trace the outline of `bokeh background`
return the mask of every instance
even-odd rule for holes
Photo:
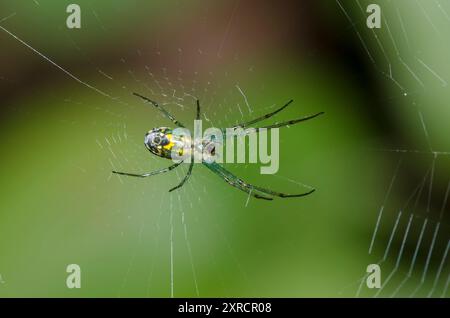
[[[450,142],[448,125],[450,116],[448,81],[450,77],[449,52],[450,3],[446,1],[377,1],[382,10],[382,28],[371,30],[366,27],[368,1],[117,1],[75,1],[81,6],[82,29],[66,28],[66,8],[72,1],[2,1],[0,8],[0,60],[1,128],[0,141],[0,297],[253,297],[448,297],[448,200]],[[326,116],[281,130],[280,169],[276,175],[259,175],[259,165],[225,165],[247,181],[286,192],[303,192],[305,184],[318,189],[313,195],[299,199],[280,199],[269,202],[250,199],[197,164],[189,182],[177,192],[166,192],[183,177],[187,167],[146,180],[112,176],[111,169],[134,172],[154,171],[171,163],[149,154],[142,144],[145,132],[153,127],[171,125],[160,114],[131,95],[134,90],[161,102],[182,122],[191,123],[194,117],[194,96],[201,98],[204,126],[225,127],[267,113],[291,98],[295,102],[275,119],[286,120],[325,110]],[[369,290],[365,284],[366,266],[376,263],[381,266],[382,290]],[[66,288],[67,264],[80,264],[82,273],[82,289]]]

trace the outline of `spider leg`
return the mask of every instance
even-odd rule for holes
[[[192,173],[194,162],[194,144],[191,140],[191,161],[189,166],[188,171],[186,175],[180,183],[176,186],[170,189],[169,192],[171,192],[183,186],[186,181],[188,180]],[[200,103],[198,99],[196,101],[197,106],[196,117],[197,120],[201,119],[200,118]]]
[[[164,116],[173,122],[176,126],[184,128],[185,127],[182,123],[175,119],[175,117],[168,112],[164,107],[160,105],[156,102],[148,98],[137,93],[134,93],[132,94],[140,98],[147,102],[149,102],[164,114]]]
[[[311,115],[301,118],[287,121],[273,124],[271,125],[255,128],[253,128],[257,131],[262,128],[270,129],[273,128],[277,128],[291,125],[296,124],[300,122],[306,121],[314,118],[323,114],[324,114],[324,112],[320,112],[313,115]]]
[[[162,173],[168,172],[179,166],[182,162],[183,161],[176,163],[168,167],[157,170],[152,172],[141,174],[128,173],[115,171],[112,171],[113,173],[121,175],[136,177],[140,177],[142,178],[151,176],[156,175]]]
[[[255,189],[260,192],[283,198],[298,197],[306,196],[313,193],[315,190],[316,189],[312,189],[309,191],[304,193],[298,194],[287,194],[275,191],[257,186],[251,186]]]
[[[269,200],[273,200],[273,198],[262,195],[255,193],[255,189],[251,187],[246,183],[242,180],[224,168],[218,164],[214,162],[213,163],[203,162],[204,165],[219,176],[226,182],[230,185],[256,198],[260,199]]]
[[[305,196],[315,192],[315,188],[307,192],[299,194],[287,194],[256,186],[247,183],[230,172],[215,162],[211,163],[203,162],[209,169],[221,177],[229,184],[259,199],[272,200],[273,198],[264,195],[278,196],[282,198],[299,197]],[[260,193],[265,194],[265,195],[258,194]],[[256,191],[258,193],[253,193]]]
[[[291,103],[294,101],[291,99],[284,105],[278,109],[272,112],[259,117],[250,121],[238,124],[231,128],[244,128],[248,126],[258,122],[269,118],[273,116],[284,109],[285,108]]]
[[[196,100],[197,108],[196,119],[199,120],[200,118],[200,103],[198,99]]]
[[[267,129],[283,127],[293,125],[298,123],[301,122],[309,120],[321,115],[325,113],[324,112],[320,112],[313,115],[308,116],[298,119],[281,122],[266,126],[261,127],[249,128],[244,131],[245,135],[251,134],[252,133],[256,133],[260,131],[260,129]]]
[[[170,189],[169,192],[171,192],[183,186],[186,181],[188,180],[191,175],[194,163],[194,161],[192,157],[191,159],[191,163],[190,163],[188,171],[186,175],[180,183],[176,186]]]

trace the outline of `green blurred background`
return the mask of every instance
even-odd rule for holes
[[[68,1],[3,1],[0,7],[0,25],[19,39],[0,29],[1,155],[0,173],[0,297],[261,297],[448,296],[448,203],[450,137],[448,126],[450,111],[448,104],[450,3],[446,1],[376,1],[382,8],[382,29],[369,30],[366,23],[368,1],[238,1],[75,1],[81,6],[82,29],[68,29],[65,24]],[[325,110],[326,115],[309,122],[280,130],[280,168],[277,175],[259,175],[259,165],[225,165],[229,169],[249,182],[287,192],[303,192],[305,183],[318,189],[313,195],[300,199],[256,200],[231,187],[197,164],[187,185],[173,193],[166,192],[182,178],[187,169],[139,180],[111,175],[111,170],[146,172],[167,166],[171,162],[152,156],[143,145],[144,133],[153,127],[171,125],[160,114],[131,95],[134,90],[161,102],[182,122],[192,124],[194,109],[193,95],[201,98],[204,126],[225,127],[267,113],[291,98],[295,102],[275,119],[286,120]],[[383,287],[381,291],[367,289],[364,278],[367,265],[380,262]],[[66,265],[79,263],[82,273],[82,289],[66,288]],[[78,82],[20,42],[19,38],[85,83]],[[369,249],[381,206],[383,210],[370,255]],[[393,228],[399,211],[403,212],[393,233]],[[245,92],[250,108],[237,88]]]

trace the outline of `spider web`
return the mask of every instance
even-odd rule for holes
[[[76,107],[91,114],[101,113],[101,119],[87,120],[88,124],[63,119],[76,130],[95,127],[96,136],[86,142],[94,145],[93,155],[104,164],[100,171],[103,177],[92,181],[97,189],[106,185],[111,193],[95,193],[104,203],[97,214],[105,219],[105,226],[119,237],[113,237],[121,249],[126,250],[126,266],[117,269],[120,275],[118,284],[113,286],[114,294],[120,297],[129,295],[129,286],[139,280],[144,282],[137,296],[205,296],[203,286],[211,279],[222,287],[220,295],[236,296],[240,291],[231,290],[227,280],[250,281],[249,272],[255,268],[241,261],[235,249],[242,242],[230,236],[229,229],[239,225],[242,211],[224,210],[222,201],[233,200],[236,190],[221,191],[220,202],[209,193],[221,183],[195,168],[190,180],[184,187],[170,195],[164,191],[182,179],[188,168],[182,167],[173,171],[177,179],[160,176],[153,180],[162,191],[150,191],[135,180],[111,174],[111,170],[135,172],[156,170],[162,166],[159,158],[143,155],[143,132],[155,126],[171,125],[166,118],[131,95],[134,91],[150,96],[165,106],[184,123],[192,122],[196,97],[201,101],[203,121],[215,127],[226,127],[275,109],[278,100],[268,102],[257,109],[253,106],[254,95],[268,93],[263,83],[258,91],[248,91],[246,77],[259,69],[234,55],[235,66],[224,69],[205,69],[201,61],[223,59],[240,4],[238,0],[230,7],[228,22],[215,48],[199,47],[193,51],[182,46],[168,49],[158,42],[130,48],[127,55],[114,58],[113,63],[121,65],[119,72],[87,50],[76,37],[60,30],[52,30],[64,36],[63,45],[82,56],[92,74],[83,76],[65,67],[4,23],[20,18],[21,11],[13,12],[1,19],[1,29],[44,62],[48,63],[92,93],[88,98],[75,93],[63,97],[64,107]],[[424,53],[409,55],[425,48],[408,28],[418,17],[428,34],[435,34],[437,39],[444,39],[444,27],[448,28],[450,7],[442,1],[424,2],[386,2],[382,3],[383,29],[371,31],[365,27],[367,1],[348,2],[336,1],[335,14],[347,19],[348,33],[355,35],[371,66],[378,72],[380,81],[389,88],[390,95],[382,101],[392,106],[392,116],[398,117],[407,112],[407,124],[413,137],[420,134],[424,142],[412,145],[406,142],[368,146],[371,153],[394,162],[390,180],[386,180],[385,196],[377,201],[378,207],[371,211],[374,225],[367,240],[367,263],[379,263],[382,269],[382,289],[372,291],[365,288],[365,275],[355,285],[355,296],[447,296],[449,279],[448,254],[449,243],[447,214],[450,183],[448,175],[449,144],[435,137],[432,127],[446,124],[431,118],[433,111],[445,118],[445,114],[434,109],[425,101],[429,94],[442,94],[448,85],[443,61],[432,59]],[[103,21],[103,15],[92,6],[88,10],[97,23],[91,27],[106,32],[111,26]],[[274,175],[296,189],[305,186],[301,181]],[[254,204],[244,196],[239,208]],[[90,167],[72,163],[84,174]],[[40,1],[34,1],[36,13],[42,10]],[[110,205],[119,195],[124,204]],[[411,166],[418,172],[410,177]],[[405,200],[398,200],[393,194],[399,194]],[[224,264],[216,270],[210,270],[217,264]],[[405,15],[411,11],[418,16]],[[4,82],[13,81],[2,76]],[[131,247],[124,242],[134,242]]]
[[[132,96],[133,91],[148,96],[169,108],[171,113],[187,123],[193,120],[195,101],[197,97],[201,102],[202,120],[212,127],[229,127],[276,108],[275,102],[264,105],[254,112],[251,96],[247,95],[245,73],[255,72],[254,66],[248,65],[244,73],[240,68],[243,63],[236,53],[234,60],[237,66],[219,70],[202,69],[202,60],[206,59],[221,60],[240,1],[236,1],[230,13],[229,21],[217,48],[213,50],[202,48],[187,52],[182,46],[171,52],[160,48],[158,41],[151,46],[131,48],[127,56],[120,56],[114,62],[122,66],[119,74],[101,65],[99,61],[89,55],[75,37],[66,32],[56,31],[64,37],[64,46],[80,55],[95,74],[94,79],[87,81],[52,58],[8,27],[0,25],[0,29],[26,49],[31,50],[44,63],[48,63],[81,86],[91,91],[94,97],[106,98],[106,102],[96,103],[76,95],[64,97],[65,107],[75,107],[103,114],[103,120],[89,123],[100,133],[93,139],[86,141],[96,145],[95,156],[107,164],[100,170],[105,179],[94,181],[97,187],[109,186],[115,194],[127,188],[127,202],[131,207],[126,211],[124,206],[114,207],[109,212],[101,212],[109,221],[105,227],[118,229],[118,236],[132,240],[136,243],[129,249],[127,265],[119,271],[123,273],[115,293],[119,297],[126,296],[129,284],[136,281],[136,276],[143,280],[145,287],[138,295],[151,296],[179,296],[188,295],[203,296],[201,280],[215,279],[223,288],[222,295],[235,295],[225,288],[227,276],[248,281],[247,270],[234,251],[233,243],[227,234],[227,229],[240,218],[238,213],[227,213],[226,217],[213,212],[222,205],[210,197],[208,189],[216,187],[219,182],[201,173],[193,173],[188,183],[173,194],[148,191],[134,180],[117,175],[112,175],[110,170],[143,172],[156,170],[161,167],[161,161],[153,156],[143,156],[143,130],[162,125],[171,126],[171,122],[154,109]],[[169,189],[171,183],[181,181],[187,171],[187,166],[174,170],[178,180],[170,178],[170,184],[161,178],[153,180],[160,188]],[[102,21],[102,15],[91,6],[89,12],[97,21],[96,27],[105,31],[110,27]],[[209,264],[228,263],[229,272],[208,273]],[[309,187],[302,182],[281,176],[275,176],[296,188]],[[84,124],[62,119],[76,129],[84,129]],[[221,201],[233,197],[235,190],[222,193]],[[11,21],[18,16],[15,12],[3,18],[0,22]],[[245,207],[252,203],[244,195],[241,207]],[[34,1],[36,13],[42,10],[40,1]],[[139,250],[148,245],[148,255],[142,255]],[[87,167],[76,164],[80,171],[87,173]],[[102,197],[105,202],[114,199],[112,195]],[[201,259],[197,256],[200,250],[207,254]],[[251,92],[264,94],[265,88],[262,83],[260,92]],[[145,63],[136,63],[136,61],[152,61],[152,65]],[[223,249],[227,251],[226,256],[218,253]],[[184,291],[181,286],[192,286]],[[142,114],[146,114],[149,118],[141,118]],[[215,240],[215,245],[207,243]],[[194,240],[198,246],[191,245]]]
[[[435,41],[445,41],[442,51],[448,52],[447,42],[443,36],[443,30],[448,29],[450,21],[448,13],[450,9],[449,3],[445,1],[383,1],[379,3],[382,14],[382,29],[367,29],[366,24],[368,1],[355,1],[350,3],[337,0],[336,3],[357,38],[371,65],[380,75],[380,80],[392,87],[391,92],[392,96],[381,101],[398,109],[399,101],[408,117],[408,128],[415,132],[421,132],[423,143],[412,145],[405,142],[400,145],[374,146],[373,151],[380,152],[398,162],[392,169],[392,178],[387,184],[385,198],[380,201],[380,208],[374,216],[374,225],[368,247],[369,262],[380,265],[382,276],[381,288],[371,290],[366,287],[367,274],[362,277],[357,285],[356,296],[375,297],[447,297],[450,273],[448,263],[448,253],[450,242],[448,227],[448,202],[450,187],[448,168],[450,151],[448,142],[435,138],[429,127],[446,123],[433,119],[433,125],[429,124],[432,110],[445,118],[446,111],[430,105],[430,100],[439,103],[438,99],[430,97],[432,94],[445,95],[448,90],[447,63],[433,56],[433,52],[425,48],[423,34],[432,35]],[[394,192],[401,193],[405,199],[401,203],[391,197]],[[409,30],[414,29],[415,34]]]
[[[186,295],[203,296],[200,279],[210,266],[193,253],[202,249],[198,242],[217,241],[219,247],[208,247],[206,257],[211,265],[216,266],[218,262],[228,264],[230,273],[220,272],[213,277],[223,289],[223,293],[235,296],[226,289],[225,278],[231,274],[236,279],[249,282],[247,271],[234,250],[233,244],[227,233],[226,227],[239,221],[240,215],[233,213],[227,215],[228,221],[222,216],[210,212],[222,205],[221,201],[234,196],[235,189],[222,193],[220,202],[213,199],[208,191],[222,181],[200,172],[201,167],[195,166],[194,171],[189,180],[181,189],[158,197],[151,197],[150,201],[156,200],[157,213],[140,226],[137,242],[133,250],[118,293],[119,297],[124,295],[130,274],[137,265],[136,252],[141,245],[153,242],[151,255],[150,270],[146,279],[147,285],[145,296],[174,296]],[[219,74],[209,71],[205,74],[195,71],[189,75],[183,70],[184,50],[180,47],[177,51],[179,65],[178,69],[170,70],[164,66],[152,67],[145,65],[143,69],[127,69],[134,90],[139,87],[142,94],[150,96],[164,106],[169,107],[172,114],[184,114],[183,124],[193,119],[195,101],[198,97],[201,103],[201,119],[207,124],[213,127],[224,127],[233,126],[252,117],[254,109],[241,83],[243,75],[235,76],[228,71]],[[135,141],[142,137],[129,138],[129,125],[124,122],[123,127],[113,129],[111,135],[97,138],[96,143],[110,165],[109,169],[105,169],[106,174],[109,170],[124,171],[152,171],[161,167],[161,161],[153,156],[150,163],[142,163],[143,146]],[[155,283],[155,277],[167,270],[160,265],[169,262],[168,277],[168,288]],[[312,188],[302,182],[279,175],[273,177],[297,188]],[[171,179],[173,184],[160,185],[167,189],[181,181],[187,172],[187,167],[173,170],[178,180]],[[122,185],[136,187],[135,180],[118,176],[118,180]],[[258,113],[270,112],[278,106],[274,103],[258,109]],[[167,123],[168,119],[154,111],[155,123]],[[250,204],[251,196],[243,197],[240,208],[246,208]],[[148,193],[142,192],[138,202],[149,202]],[[179,285],[186,285],[189,276],[191,281],[191,289],[186,290],[180,289]],[[197,58],[202,59],[207,53],[198,49]],[[168,253],[166,260],[157,260],[160,253]],[[157,50],[149,54],[159,56],[164,54]],[[226,250],[226,255],[218,254],[220,248]],[[142,55],[143,49],[136,49],[136,55]],[[150,239],[144,239],[146,231],[151,234]],[[113,182],[114,175],[109,174],[108,181]],[[220,58],[219,53],[212,52],[214,58]],[[247,72],[254,72],[253,68],[249,67]],[[204,263],[199,270],[198,262]],[[126,66],[126,59],[121,60]],[[131,89],[127,90],[126,94],[131,93]],[[192,241],[197,242],[194,247]]]
[[[194,211],[203,211],[202,206],[212,207],[218,204],[208,199],[208,187],[212,186],[210,178],[199,173],[197,165],[187,184],[172,195],[168,193],[159,198],[150,198],[157,202],[157,217],[141,225],[137,242],[124,275],[118,296],[123,296],[131,272],[136,264],[136,252],[141,244],[148,244],[149,240],[144,240],[146,228],[150,227],[152,245],[150,272],[148,273],[145,296],[155,296],[166,295],[171,297],[185,295],[203,296],[198,276],[205,270],[199,270],[191,241],[191,228],[212,227],[214,233],[202,230],[200,240],[196,234],[196,241],[208,241],[213,237],[226,247],[230,262],[242,279],[246,279],[246,273],[235,254],[223,227],[222,221],[218,221],[216,216],[205,213],[198,215]],[[145,65],[143,69],[128,69],[127,72],[133,85],[133,89],[127,89],[126,95],[139,88],[142,94],[150,96],[164,106],[170,108],[170,112],[179,118],[179,114],[188,114],[180,121],[189,123],[194,112],[194,105],[197,98],[201,101],[201,119],[213,127],[220,127],[229,122],[236,124],[253,112],[246,95],[238,82],[231,79],[228,73],[217,75],[210,71],[206,74],[195,71],[186,76],[183,66],[184,53],[181,47],[177,50],[179,69],[168,70],[162,61],[157,67]],[[162,162],[151,155],[151,164],[142,165],[142,144],[136,143],[135,139],[128,137],[127,129],[128,125],[124,124],[123,129],[95,141],[110,163],[110,170],[125,171],[152,171],[159,168]],[[154,283],[155,277],[165,271],[159,265],[169,262],[168,289]],[[191,276],[191,290],[180,291],[177,277],[185,278]],[[174,184],[178,184],[186,174],[187,166],[174,170],[178,180]],[[148,110],[153,113],[157,123],[169,123],[168,119],[152,109]],[[214,250],[209,250],[208,259],[213,265],[219,257]],[[232,87],[224,97],[217,97],[217,92],[223,86]],[[119,182],[128,186],[136,183],[132,180],[119,176]],[[158,261],[158,254],[168,252],[166,260]],[[197,58],[201,59],[209,53],[197,50]],[[140,202],[148,200],[148,193],[141,193]],[[129,148],[130,143],[133,149],[131,157],[129,150],[125,153],[120,149]],[[176,264],[179,258],[184,265],[187,258],[188,268]],[[149,54],[157,57],[164,54],[157,50]],[[143,50],[136,49],[136,55],[143,56]],[[126,59],[121,59],[126,68]],[[108,180],[116,176],[109,175]],[[163,188],[170,188],[166,183]],[[220,283],[222,277],[218,275]],[[167,294],[161,291],[167,290]]]

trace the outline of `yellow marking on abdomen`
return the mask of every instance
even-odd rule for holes
[[[169,140],[169,144],[168,144],[164,146],[162,147],[167,150],[171,150],[173,148],[174,144],[172,140],[172,134],[168,134],[166,135]]]

